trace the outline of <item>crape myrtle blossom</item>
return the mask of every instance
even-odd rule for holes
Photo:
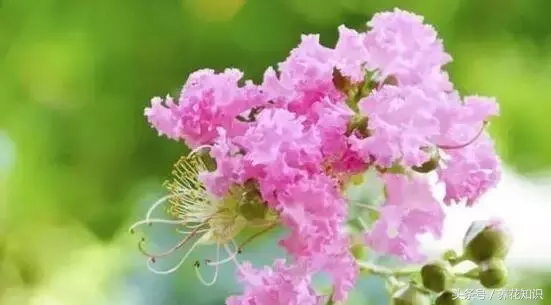
[[[374,156],[374,164],[387,168],[398,162],[404,166],[419,166],[430,159],[430,151],[423,150],[423,147],[430,147],[434,145],[429,139],[439,134],[439,119],[433,116],[438,101],[424,92],[421,88],[414,86],[404,86],[384,85],[381,89],[377,89],[367,97],[360,100],[359,105],[361,113],[369,118],[369,128],[373,135],[362,139],[353,138],[352,142],[355,150],[367,160]]]
[[[428,77],[431,81],[435,78],[446,77],[440,75],[440,69],[452,60],[451,56],[444,51],[443,43],[438,37],[436,30],[431,26],[423,23],[423,17],[405,11],[395,10],[395,11],[376,14],[367,25],[372,29],[365,34],[363,45],[367,52],[366,65],[369,70],[375,70],[379,72],[379,78],[383,79],[389,76],[396,78],[400,84],[419,84]]]
[[[279,213],[281,222],[291,230],[290,235],[281,241],[281,245],[302,265],[307,265],[311,271],[322,270],[331,274],[335,282],[335,298],[342,299],[346,296],[346,292],[352,287],[357,275],[357,269],[353,258],[348,250],[348,238],[341,232],[346,219],[346,204],[336,181],[322,172],[321,140],[318,128],[304,126],[305,118],[283,109],[266,109],[260,113],[244,135],[234,138],[234,142],[246,152],[240,159],[242,170],[233,172],[242,172],[245,177],[239,177],[234,182],[252,179],[258,183],[258,188],[268,206]]]
[[[383,254],[397,257],[406,262],[421,262],[425,258],[419,251],[417,235],[428,232],[438,237],[441,233],[444,214],[439,201],[434,196],[426,174],[434,172],[445,186],[444,204],[465,201],[470,206],[498,181],[500,163],[485,127],[490,118],[499,114],[495,99],[478,96],[462,97],[454,88],[444,67],[451,60],[434,28],[423,23],[423,17],[397,9],[373,16],[367,32],[358,32],[343,25],[338,28],[339,37],[334,47],[323,46],[315,34],[303,35],[300,42],[276,68],[267,68],[260,84],[242,80],[244,74],[235,68],[218,73],[207,68],[190,74],[178,98],[154,98],[145,112],[148,121],[159,134],[184,143],[194,150],[175,165],[174,180],[167,184],[170,193],[152,206],[145,218],[132,227],[154,223],[173,224],[184,237],[172,248],[156,255],[146,251],[142,242],[139,248],[151,259],[147,266],[158,273],[169,273],[176,270],[196,247],[212,245],[216,247],[216,258],[194,263],[199,279],[209,285],[214,284],[219,265],[233,261],[238,267],[238,277],[245,285],[243,295],[228,298],[228,305],[325,304],[329,301],[345,301],[366,263],[351,252],[352,240],[363,240],[366,247]],[[385,200],[380,207],[366,206],[371,210],[376,209],[378,217],[367,225],[361,214],[348,214],[348,204],[365,205],[348,201],[344,194],[351,180],[369,169],[375,169],[385,185]],[[287,234],[278,243],[288,254],[288,261],[277,260],[273,267],[253,268],[249,263],[239,262],[239,254],[251,240],[277,226],[287,228]],[[164,271],[153,268],[154,261],[187,247],[177,266]],[[317,291],[310,280],[317,273],[328,273],[333,281],[330,297]],[[168,201],[169,220],[152,217],[154,209]],[[202,277],[201,268],[215,268],[215,277],[209,282]],[[243,240],[240,233],[246,228],[257,229],[256,233]],[[351,229],[358,221],[364,226],[364,233]]]
[[[382,178],[386,187],[386,199],[380,211],[381,215],[370,232],[366,233],[366,243],[370,245],[372,249],[384,253],[392,253],[404,260],[419,262],[425,258],[413,245],[417,243],[416,238],[418,234],[429,232],[439,238],[442,230],[444,212],[439,203],[434,197],[431,186],[425,176],[413,175],[409,176],[392,174],[383,174]]]
[[[164,101],[159,97],[153,98],[151,107],[145,109],[145,114],[152,126],[156,128],[160,135],[165,135],[172,140],[183,140],[191,147],[195,148],[200,145],[211,144],[218,137],[217,127],[223,127],[230,135],[241,134],[246,129],[246,125],[235,118],[240,114],[264,102],[263,95],[259,88],[249,81],[242,87],[237,85],[243,76],[242,72],[236,69],[227,69],[221,73],[216,73],[210,69],[203,69],[191,74],[183,88],[180,97],[176,103],[169,95]]]
[[[498,115],[499,111],[497,104],[493,98],[470,96],[464,99],[463,103],[457,103],[438,114],[449,119],[443,122],[440,135],[437,141],[447,144],[442,146],[447,158],[446,165],[438,170],[439,177],[445,183],[446,193],[444,200],[448,204],[454,201],[460,201],[466,198],[468,206],[474,204],[478,198],[488,190],[496,185],[500,178],[500,171],[496,170],[500,167],[500,161],[494,150],[494,143],[483,127],[489,117]],[[461,149],[454,149],[454,147],[461,147]]]
[[[322,99],[327,98],[334,103],[341,102],[345,95],[333,86],[333,80],[332,76],[334,67],[331,63],[334,54],[334,50],[321,45],[319,42],[319,35],[303,35],[300,44],[294,49],[290,53],[288,58],[278,66],[279,75],[272,67],[268,68],[264,74],[264,78],[262,86],[267,98],[277,105],[295,113],[308,117],[309,121],[320,119],[312,109],[312,107],[315,103],[320,103]]]

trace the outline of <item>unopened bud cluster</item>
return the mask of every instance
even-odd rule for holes
[[[464,302],[452,294],[451,288],[452,289],[457,277],[453,271],[453,264],[446,260],[435,262],[424,265],[421,269],[421,275],[423,286],[432,292],[437,294],[434,305],[460,305]],[[448,255],[452,262],[456,259],[455,255],[451,256]]]
[[[468,259],[476,263],[479,267],[478,279],[483,287],[492,289],[504,287],[507,283],[508,273],[504,260],[509,251],[512,242],[512,238],[508,228],[500,220],[492,220],[488,221],[474,221],[465,236],[464,242],[465,254]]]
[[[391,305],[431,305],[431,298],[430,293],[421,287],[413,283],[411,283],[401,288],[395,292],[392,298]]]
[[[411,283],[395,293],[392,297],[392,305],[417,305],[421,304],[452,305],[465,304],[465,301],[457,297],[451,290],[459,277],[477,279],[483,287],[491,289],[502,288],[507,284],[508,270],[504,260],[509,251],[512,241],[511,234],[501,221],[495,220],[488,221],[476,221],[472,223],[465,235],[463,255],[459,256],[452,250],[445,252],[442,260],[425,264],[420,270],[422,287]],[[459,274],[453,272],[454,266],[465,261],[470,261],[476,264],[476,268],[467,273]]]

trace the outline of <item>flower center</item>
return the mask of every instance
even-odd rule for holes
[[[208,237],[204,242],[213,242],[221,244],[226,244],[234,238],[246,227],[264,227],[274,224],[277,220],[277,214],[269,209],[262,198],[254,181],[248,181],[242,185],[236,184],[232,185],[226,195],[221,198],[213,198],[207,191],[205,186],[198,178],[199,173],[207,171],[205,164],[199,155],[193,154],[182,158],[176,163],[173,171],[174,179],[166,185],[172,194],[171,204],[168,212],[172,215],[187,222],[206,227]]]

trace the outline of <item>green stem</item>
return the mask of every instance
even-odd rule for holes
[[[464,273],[460,273],[454,274],[458,277],[461,277],[469,279],[478,280],[479,278],[479,273],[480,271],[478,267],[476,267]]]
[[[359,113],[359,109],[358,102],[359,101],[357,97],[358,92],[358,88],[354,88],[350,89],[347,95],[347,104],[355,113]]]
[[[384,277],[397,277],[408,276],[413,274],[419,272],[420,268],[419,266],[411,266],[399,268],[391,268],[383,266],[373,264],[369,262],[358,262],[360,267],[361,273],[368,274],[375,274]]]
[[[333,300],[334,292],[334,288],[331,293],[328,297],[328,299],[325,305],[335,305],[334,301]]]
[[[450,259],[448,260],[452,266],[455,266],[460,264],[461,263],[470,260],[464,255],[461,256],[453,259]]]

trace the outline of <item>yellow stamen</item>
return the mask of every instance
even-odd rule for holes
[[[176,231],[184,235],[178,242],[166,251],[154,254],[144,249],[145,238],[140,241],[139,246],[140,251],[149,258],[147,265],[152,272],[159,274],[167,274],[176,271],[186,260],[194,249],[200,245],[213,244],[217,247],[217,256],[215,262],[207,262],[206,265],[217,269],[219,265],[232,261],[237,261],[235,257],[245,244],[266,232],[265,230],[253,235],[243,244],[239,248],[235,244],[236,251],[231,251],[228,246],[229,243],[235,243],[233,239],[246,227],[257,227],[269,230],[278,224],[278,214],[267,207],[253,181],[249,181],[243,185],[233,185],[226,195],[221,198],[214,198],[207,191],[205,186],[199,179],[200,173],[208,171],[205,163],[194,150],[192,153],[179,159],[172,170],[173,179],[165,184],[170,194],[157,201],[148,211],[145,219],[135,223],[131,228],[131,232],[140,225],[167,224],[176,226]],[[156,270],[152,265],[158,258],[167,256],[178,251],[188,243],[192,243],[190,247],[175,266],[166,270]],[[152,218],[153,211],[168,200],[167,213],[176,219]],[[207,285],[213,285],[219,272],[216,269],[212,281],[205,281],[198,269],[197,271],[200,281]],[[219,253],[221,245],[230,255],[224,259],[220,259]]]

